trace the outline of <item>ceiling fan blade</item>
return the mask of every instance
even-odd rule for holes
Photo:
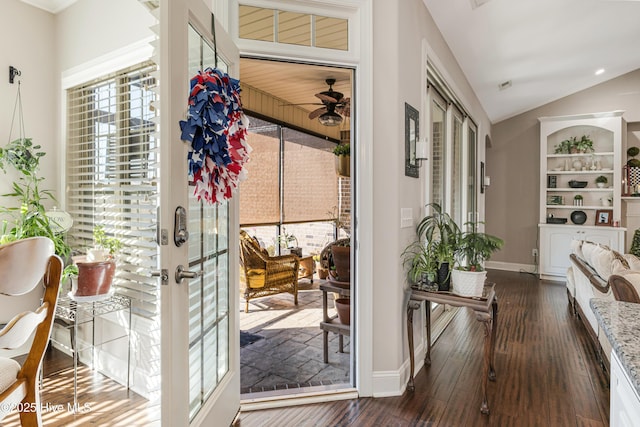
[[[348,104],[344,105],[336,106],[335,111],[343,116],[350,117],[350,105]]]
[[[319,108],[313,111],[309,114],[309,119],[314,119],[318,117],[322,114],[328,111],[326,107],[321,107],[323,108]]]
[[[288,103],[286,104],[280,104],[280,106],[293,106],[310,105],[325,105],[322,103]]]
[[[336,103],[339,101],[333,97],[327,95],[323,93],[318,93],[314,95],[323,101],[324,101],[332,103]]]

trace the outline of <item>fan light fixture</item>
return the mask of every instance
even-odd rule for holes
[[[328,111],[318,116],[318,120],[322,125],[327,126],[336,126],[340,124],[343,120],[343,118],[338,114],[333,111]]]

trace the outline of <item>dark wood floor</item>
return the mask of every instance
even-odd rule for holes
[[[497,382],[489,383],[488,394],[491,415],[480,415],[480,380],[483,331],[472,313],[462,309],[433,347],[431,367],[422,369],[416,376],[416,390],[397,397],[345,401],[242,413],[240,417],[240,427],[295,426],[439,426],[445,427],[468,426],[608,426],[609,412],[609,396],[608,381],[598,363],[596,354],[579,319],[572,316],[567,304],[565,285],[539,281],[530,274],[491,271],[488,278],[496,282],[499,301],[499,321],[496,351]]]

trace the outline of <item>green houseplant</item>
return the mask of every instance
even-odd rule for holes
[[[434,245],[419,240],[415,240],[409,245],[405,249],[402,254],[403,260],[403,265],[408,268],[408,277],[411,284],[416,286],[420,289],[429,289],[427,290],[437,289],[437,282],[438,264],[436,256],[434,252]]]
[[[345,144],[339,144],[333,149],[333,153],[336,157],[335,166],[336,172],[339,176],[350,177],[350,143]]]
[[[478,232],[478,223],[470,222],[466,224],[468,230],[461,234],[456,252],[456,258],[458,262],[458,266],[453,270],[452,277],[454,292],[461,295],[468,296],[481,296],[486,276],[486,271],[483,266],[485,261],[489,259],[494,252],[502,248],[504,244],[503,240],[495,236],[482,232]]]
[[[427,252],[437,265],[438,271],[437,277],[438,289],[442,291],[449,291],[450,283],[450,268],[453,264],[455,260],[455,254],[460,234],[460,229],[453,219],[448,213],[444,212],[440,205],[436,203],[431,203],[427,205],[428,215],[421,219],[416,228],[418,241],[425,242],[428,247]]]
[[[567,154],[586,153],[594,151],[593,142],[588,135],[584,135],[579,139],[574,136],[562,141],[555,146],[554,154]]]
[[[596,184],[599,188],[603,188],[608,182],[608,180],[606,176],[600,175],[595,180]]]
[[[38,176],[40,160],[46,153],[41,150],[41,145],[33,145],[31,138],[21,138],[11,142],[5,147],[0,149],[0,168],[5,174],[12,169],[18,173],[18,180],[12,183],[12,191],[2,196],[13,198],[17,201],[18,207],[0,207],[0,215],[4,216],[0,233],[0,244],[24,238],[42,236],[50,238],[54,243],[56,253],[64,259],[68,258],[71,252],[63,233],[57,231],[57,224],[46,215],[45,201],[56,201],[50,190],[40,188],[44,178]]]

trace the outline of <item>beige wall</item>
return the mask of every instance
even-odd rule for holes
[[[406,276],[402,267],[400,253],[415,237],[415,228],[400,228],[400,208],[412,208],[414,220],[423,216],[425,186],[429,185],[423,165],[420,180],[404,176],[404,102],[408,103],[420,111],[424,94],[422,44],[424,38],[444,69],[439,70],[452,79],[451,83],[459,91],[458,96],[465,100],[472,115],[479,123],[479,141],[483,141],[489,125],[488,119],[428,12],[422,0],[405,0],[398,2],[373,1],[373,80],[374,95],[373,154],[373,230],[373,319],[374,325],[373,364],[374,372],[395,372],[400,370],[408,355],[406,334],[398,331],[405,331],[406,311]],[[425,125],[421,122],[420,133],[424,133]]]
[[[9,66],[13,66],[21,71],[21,93],[24,116],[25,136],[33,139],[33,143],[42,145],[47,154],[41,161],[41,176],[47,176],[46,189],[55,189],[57,185],[57,153],[55,149],[57,134],[57,106],[56,89],[58,80],[55,72],[57,65],[54,31],[54,16],[17,0],[3,0],[0,16],[0,28],[2,32],[0,39],[0,66],[2,78],[0,85],[0,145],[5,146],[11,136],[11,141],[19,138],[18,117],[10,136],[10,131],[18,84],[9,84],[8,77]],[[6,175],[0,172],[0,194],[4,194],[10,190],[11,182],[17,178],[16,174],[10,173]],[[1,198],[2,205],[6,205],[8,199]]]
[[[640,69],[495,124],[492,131],[492,147],[487,150],[487,174],[491,176],[491,184],[486,193],[486,231],[501,237],[506,241],[503,250],[493,257],[492,261],[520,264],[533,264],[532,249],[537,247],[537,229],[539,210],[539,126],[538,117],[622,110],[626,111],[623,116],[628,123],[640,121]]]

